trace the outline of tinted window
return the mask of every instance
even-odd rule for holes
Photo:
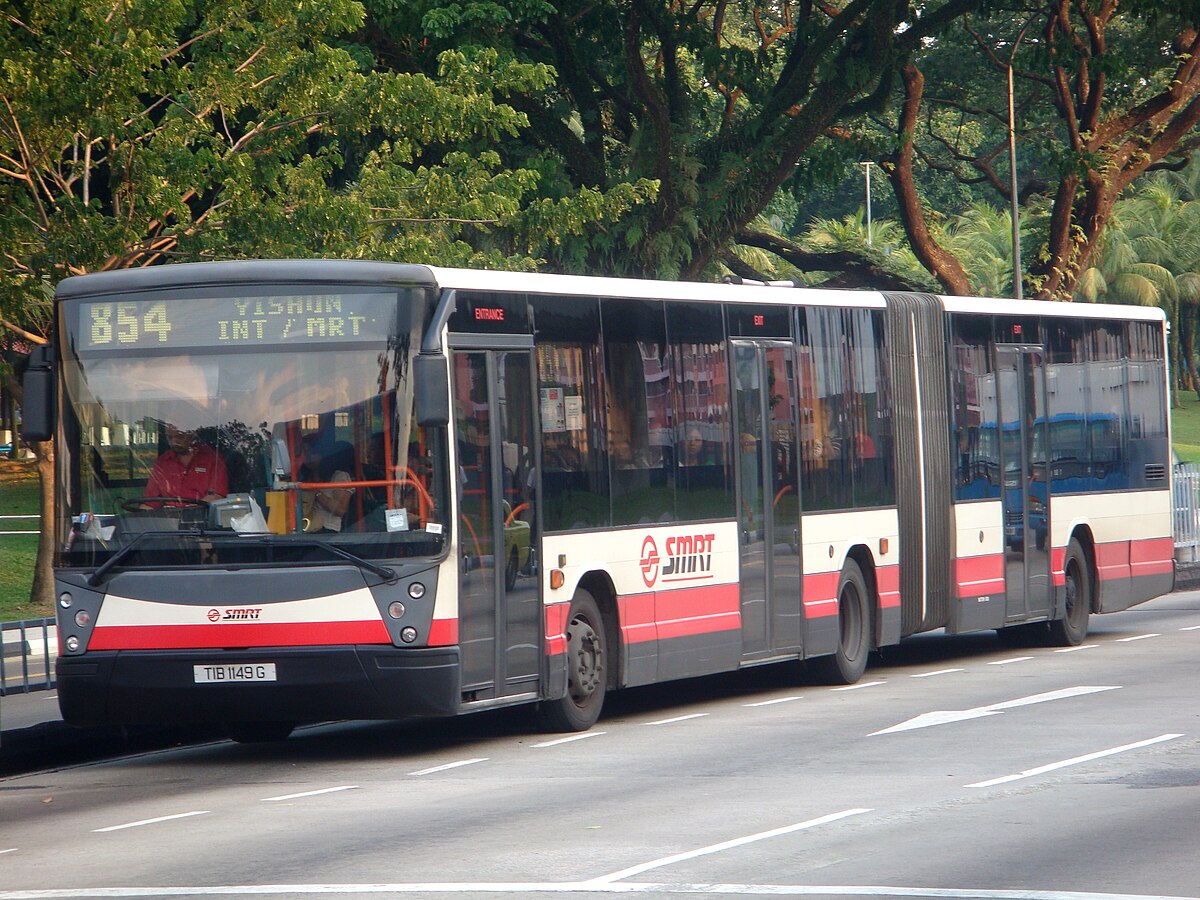
[[[798,348],[801,437],[801,475],[803,508],[808,511],[848,508],[853,505],[853,443],[854,411],[851,399],[853,381],[850,366],[851,350],[847,334],[845,311],[840,309],[812,308],[801,310],[801,340]]]
[[[601,372],[599,303],[594,299],[533,298],[542,444],[542,487],[544,495],[544,518],[546,530],[561,530],[608,525],[610,521],[607,461],[602,440],[606,418]]]
[[[675,403],[675,477],[677,516],[681,521],[731,516],[734,512],[730,449],[729,388],[728,361],[720,308],[697,304],[668,304],[667,309],[668,331],[668,352]]]
[[[951,318],[950,376],[953,464],[955,476],[955,498],[959,501],[1000,497],[999,439],[996,380],[990,347],[993,331],[992,316],[955,315]]]
[[[605,347],[605,384],[607,408],[607,441],[614,526],[666,520],[674,517],[674,487],[668,476],[674,453],[674,438],[671,425],[672,409],[666,358],[665,323],[662,302],[612,299],[602,302],[602,319]]]

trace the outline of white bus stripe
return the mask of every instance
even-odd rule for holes
[[[987,787],[1024,779],[1059,769],[1110,756],[1182,737],[1184,735],[1171,733],[1158,736],[1154,738],[1084,755],[1034,768],[1012,775],[966,785],[966,787]]]
[[[124,824],[97,829],[93,829],[93,833],[101,833],[110,832],[153,824],[190,817],[208,814],[210,811],[192,811],[190,812],[165,816],[142,820]]]

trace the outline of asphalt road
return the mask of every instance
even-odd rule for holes
[[[858,686],[839,689],[803,683],[794,668],[775,667],[621,693],[593,731],[574,736],[538,735],[519,711],[424,723],[342,723],[302,729],[284,744],[247,746],[217,741],[0,778],[0,899],[60,897],[395,895],[470,897],[597,897],[619,892],[664,895],[940,897],[1047,900],[1126,897],[1200,897],[1200,592],[1177,593],[1121,614],[1093,618],[1091,639],[1077,649],[1003,648],[993,634],[916,637],[875,663]]]

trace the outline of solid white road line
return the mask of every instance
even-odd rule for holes
[[[478,882],[445,882],[440,883],[356,884],[278,884],[266,885],[72,889],[0,891],[0,900],[72,900],[76,898],[126,898],[200,896],[243,896],[293,894],[364,895],[377,894],[534,894],[614,893],[770,896],[815,896],[828,895],[854,897],[948,898],[952,900],[1200,900],[1196,897],[1025,889],[1003,890],[857,885],[790,885],[631,883],[602,884],[562,882]]]
[[[929,672],[913,674],[909,677],[916,678],[922,678],[933,677],[965,671],[963,668],[948,668]]]
[[[941,710],[923,714],[899,724],[874,732],[870,736],[907,731],[931,726],[947,724],[994,715],[1007,709],[1118,689],[1120,686],[1079,686],[1024,697],[966,710]]]
[[[802,695],[794,695],[775,699],[745,704],[742,705],[748,708],[769,706],[803,699]]]
[[[666,725],[698,718],[706,717],[711,714],[705,713],[697,713],[695,714],[684,715],[666,719],[643,723],[648,726],[657,726]]]
[[[273,802],[290,800],[349,790],[358,789],[358,785],[347,785],[340,786],[266,798],[262,798],[261,802]]]
[[[596,737],[606,734],[608,732],[600,731],[591,731],[535,744],[531,747],[538,748],[546,748]]]
[[[96,829],[93,829],[93,833],[99,833],[110,832],[153,824],[195,816],[208,814],[210,811],[192,811],[190,812],[153,818],[119,825]]]
[[[863,682],[836,688],[830,689],[835,692],[842,691],[851,691],[886,684],[886,681],[873,681],[869,682]]]
[[[1176,739],[1184,735],[1172,733],[1145,740],[1037,767],[1012,775],[966,785],[966,787],[987,787],[1033,777],[1048,772],[1105,757]]]
[[[755,842],[816,827],[872,811],[865,808],[856,808],[839,812],[787,826],[734,839],[694,850],[672,855],[617,871],[585,882],[586,885],[603,885],[623,880],[650,870],[739,847]]]
[[[421,770],[410,773],[410,775],[417,776],[421,776],[445,771],[486,761],[489,758],[474,758],[463,760]]]

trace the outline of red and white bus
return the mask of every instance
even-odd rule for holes
[[[586,729],[599,717],[606,690],[799,659],[825,680],[851,684],[862,675],[870,651],[922,631],[989,631],[1074,645],[1085,637],[1090,614],[1120,610],[1173,589],[1165,321],[1158,310],[738,284],[704,284],[460,270],[385,263],[307,260],[176,265],[67,278],[57,289],[57,341],[32,361],[26,387],[25,434],[57,437],[59,698],[68,723],[221,722],[240,740],[283,738],[297,722],[460,713],[531,702],[551,729]]]

